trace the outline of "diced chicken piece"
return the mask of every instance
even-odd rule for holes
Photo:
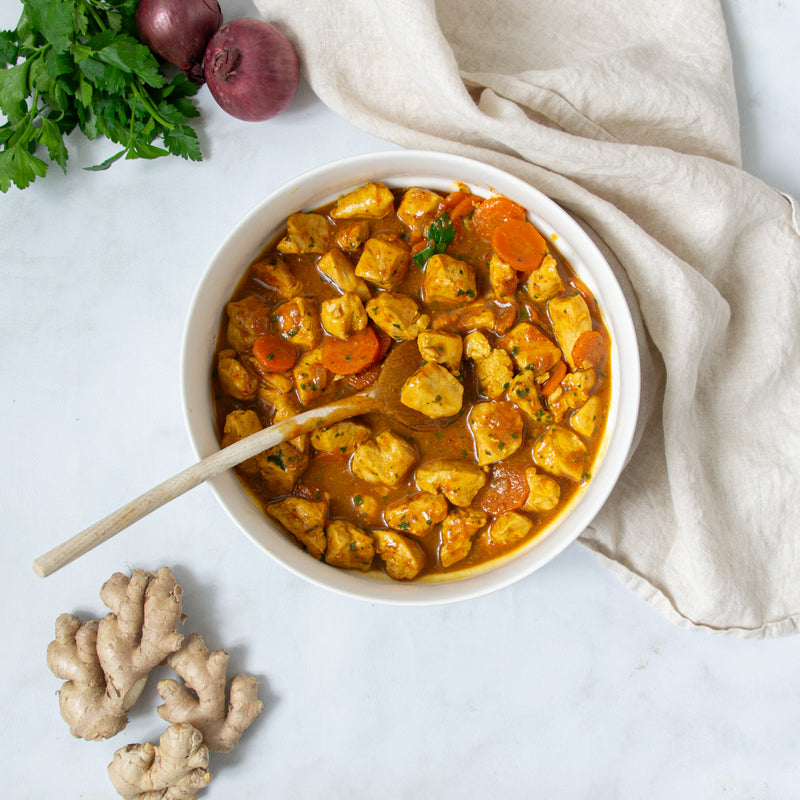
[[[492,353],[492,347],[489,341],[481,331],[473,331],[464,338],[465,356],[477,362],[486,358]]]
[[[505,333],[514,322],[517,315],[516,307],[512,304],[503,306],[497,304],[494,300],[480,299],[465,306],[451,310],[443,314],[437,315],[433,323],[433,329],[461,333],[467,333],[474,330],[492,331],[499,334]]]
[[[526,322],[520,322],[498,341],[498,345],[506,349],[513,359],[518,370],[531,369],[537,377],[551,370],[561,359],[562,355],[560,349],[536,326]]]
[[[316,402],[328,388],[329,374],[322,362],[322,350],[318,348],[307,353],[299,358],[293,369],[293,377],[294,387],[300,402],[304,407]]]
[[[468,423],[474,437],[479,466],[491,464],[506,458],[518,450],[523,441],[524,423],[520,414],[511,403],[503,401],[476,403],[469,415]]]
[[[369,225],[368,221],[355,219],[347,223],[339,225],[336,231],[334,240],[337,246],[346,252],[355,252],[361,248],[369,236]]]
[[[348,292],[341,296],[323,301],[320,311],[321,324],[327,333],[339,339],[346,339],[353,334],[364,329],[368,323],[368,318],[362,302],[357,294]]]
[[[383,289],[393,289],[403,281],[407,273],[410,260],[410,249],[407,243],[394,236],[375,236],[368,239],[355,269],[355,275]]]
[[[257,395],[259,384],[258,376],[246,368],[238,359],[230,357],[219,358],[217,369],[221,387],[225,393],[237,399],[245,401],[251,400]]]
[[[594,369],[586,369],[567,373],[556,390],[548,399],[548,405],[556,420],[560,421],[570,410],[579,408],[586,402],[595,383],[596,377]]]
[[[560,485],[554,478],[540,473],[533,467],[525,469],[525,475],[529,488],[528,498],[523,506],[524,510],[536,513],[545,513],[551,511],[557,507],[560,500]]]
[[[362,301],[367,301],[371,295],[371,291],[368,285],[363,279],[356,276],[355,267],[346,254],[337,248],[333,248],[324,255],[317,263],[318,270],[343,292],[352,292],[358,295]]]
[[[391,191],[382,183],[368,183],[338,198],[335,206],[331,212],[331,216],[335,219],[347,219],[355,217],[361,217],[371,219],[379,219],[386,216],[394,207],[394,197]]]
[[[603,406],[599,397],[595,395],[589,398],[584,405],[575,411],[571,416],[569,422],[570,426],[579,434],[585,438],[590,439],[594,437],[601,426],[604,418]]]
[[[538,391],[536,378],[531,370],[525,370],[514,377],[509,385],[506,397],[527,416],[530,421],[538,425],[549,425],[552,421],[552,415],[543,408]]]
[[[324,216],[314,213],[296,213],[289,216],[287,222],[287,235],[277,243],[277,250],[284,254],[324,253],[329,249],[330,233],[330,226],[328,221]]]
[[[307,455],[299,451],[290,442],[284,442],[267,450],[257,456],[260,473],[265,485],[267,493],[274,496],[286,495],[291,493],[299,476],[304,472],[308,465],[309,460]]]
[[[294,387],[292,375],[289,371],[281,373],[261,373],[261,379],[258,392],[259,397],[271,405],[274,405],[277,397],[281,395],[292,391]]]
[[[300,404],[294,392],[277,395],[273,404],[274,408],[272,423],[276,424],[297,415],[300,411]],[[309,433],[304,433],[295,437],[290,440],[291,444],[298,450],[305,453],[308,449],[309,437]]]
[[[443,198],[435,192],[422,188],[415,187],[407,190],[404,194],[398,207],[397,216],[410,230],[413,237],[421,237],[425,227],[434,217]]]
[[[327,547],[325,553],[325,561],[334,566],[347,569],[354,569],[366,572],[370,569],[375,555],[375,549],[372,534],[344,520],[333,520],[326,528]]]
[[[359,519],[371,526],[381,523],[383,508],[384,503],[372,494],[361,492],[353,497],[353,502],[354,510]]]
[[[433,493],[441,492],[452,504],[461,507],[468,507],[487,480],[486,473],[476,465],[470,462],[447,459],[438,459],[420,466],[415,473],[415,481],[418,488],[423,491]]]
[[[318,345],[322,337],[319,309],[315,299],[301,296],[282,303],[275,309],[273,319],[277,330],[281,335],[294,344],[301,347],[312,348]]]
[[[547,254],[538,268],[530,272],[526,282],[526,289],[531,299],[537,302],[545,302],[563,292],[565,288],[559,272],[556,259],[551,254]]]
[[[351,460],[351,469],[356,476],[370,483],[395,486],[404,479],[417,459],[417,452],[410,443],[392,431],[386,430],[376,436],[363,442],[356,447]]]
[[[289,533],[298,539],[313,557],[320,559],[326,549],[326,539],[324,525],[327,513],[327,504],[326,500],[314,501],[299,497],[291,496],[266,506],[266,514],[274,519]]]
[[[275,292],[280,299],[290,299],[302,293],[302,284],[298,277],[293,274],[286,265],[282,258],[273,256],[256,261],[252,266],[252,271],[255,277]]]
[[[476,295],[476,283],[474,266],[466,262],[443,253],[431,255],[426,264],[423,280],[423,297],[427,303],[441,302],[462,305],[475,299]]]
[[[462,409],[464,387],[446,368],[435,362],[427,362],[406,380],[401,389],[400,400],[404,405],[417,411],[432,419],[454,415]]]
[[[379,530],[372,531],[376,552],[384,562],[387,575],[396,580],[412,580],[417,577],[424,567],[426,562],[424,551],[417,543],[395,531]]]
[[[535,443],[533,449],[534,460],[537,466],[553,475],[566,478],[578,482],[586,478],[589,465],[589,453],[583,442],[576,433],[560,425],[551,425]]]
[[[489,263],[489,275],[491,287],[494,294],[497,299],[505,301],[510,301],[514,297],[519,281],[519,273],[514,268],[493,253]]]
[[[443,495],[426,492],[418,492],[391,504],[384,510],[384,518],[387,525],[391,528],[418,536],[425,536],[432,531],[435,526],[447,516],[448,504]]]
[[[223,448],[263,429],[262,423],[256,412],[250,409],[238,409],[227,413],[221,443]],[[258,473],[259,467],[257,459],[252,457],[238,465],[238,469],[249,475],[254,475]]]
[[[514,375],[512,359],[506,351],[500,348],[493,348],[487,357],[475,359],[475,373],[483,394],[492,399],[500,397],[509,386]]]
[[[269,308],[264,300],[254,295],[250,295],[240,300],[229,302],[226,307],[228,319],[227,332],[228,341],[239,352],[244,352],[250,349],[258,336],[265,332],[268,328]]]
[[[489,527],[489,535],[493,543],[504,545],[514,544],[522,540],[532,531],[534,524],[532,520],[522,513],[511,511],[496,518]]]
[[[576,365],[572,357],[572,351],[576,341],[581,334],[592,330],[592,323],[588,307],[583,297],[579,294],[573,294],[565,297],[555,297],[548,301],[547,309],[557,341],[570,368],[575,369]]]
[[[345,454],[353,452],[356,446],[367,440],[370,436],[371,432],[370,428],[366,425],[349,420],[344,420],[323,428],[319,428],[311,433],[311,444],[318,451],[324,452]]]
[[[418,336],[417,341],[420,354],[423,360],[441,364],[454,374],[460,373],[463,350],[463,341],[460,335],[452,333],[424,330]]]
[[[441,544],[439,550],[439,559],[442,567],[447,568],[464,559],[470,553],[475,535],[487,522],[487,515],[479,509],[460,508],[450,512],[441,525]]]
[[[389,292],[380,292],[366,303],[366,311],[368,315],[377,326],[395,340],[413,340],[424,330],[431,324],[429,315],[419,313],[419,307],[414,299],[404,294]]]

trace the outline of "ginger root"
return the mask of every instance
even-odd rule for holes
[[[172,723],[188,723],[202,732],[204,743],[214,752],[228,752],[236,745],[244,731],[263,711],[264,705],[257,695],[257,680],[239,673],[232,679],[230,685],[230,704],[226,709],[226,673],[229,656],[225,650],[209,651],[200,635],[192,633],[181,649],[169,656],[168,663],[183,680],[185,685],[171,679],[160,680],[157,689],[165,703],[157,708],[161,717]]]
[[[168,567],[163,567],[154,574],[137,569],[130,578],[117,572],[101,588],[101,598],[111,611],[102,621],[83,622],[72,614],[61,614],[56,621],[55,638],[48,647],[47,662],[53,674],[66,681],[59,692],[60,710],[74,736],[91,740],[110,738],[127,725],[127,713],[141,694],[150,670],[182,646],[183,636],[176,631],[181,619],[182,591]]]
[[[209,753],[201,733],[188,724],[177,724],[169,727],[160,738],[158,746],[149,743],[128,745],[116,751],[108,768],[108,774],[117,792],[127,800],[192,800],[197,797],[198,792],[210,783],[212,777],[208,769]]]

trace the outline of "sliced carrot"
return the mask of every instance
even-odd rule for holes
[[[325,339],[321,347],[322,364],[333,373],[341,375],[352,375],[359,372],[376,361],[380,354],[381,346],[377,336],[370,326],[344,340],[329,337]]]
[[[549,378],[542,387],[541,392],[543,396],[548,397],[554,392],[566,375],[567,371],[566,365],[564,361],[559,361],[555,366]]]
[[[412,256],[424,249],[428,244],[427,238],[422,238],[412,245],[410,252]]]
[[[452,210],[449,215],[452,223],[467,215],[477,206],[481,203],[481,198],[475,195],[466,195]]]
[[[596,366],[600,364],[605,354],[605,344],[602,334],[596,330],[583,332],[576,340],[572,350],[572,358],[575,364],[583,369]]]
[[[529,487],[523,470],[499,461],[492,466],[488,481],[480,491],[476,498],[476,503],[486,514],[499,515],[519,508],[526,502],[529,492]]]
[[[472,225],[477,234],[487,242],[491,242],[495,230],[503,223],[511,219],[526,220],[526,211],[522,206],[508,198],[495,196],[484,199],[476,208],[472,217]]]
[[[263,372],[274,373],[284,372],[294,366],[298,354],[294,346],[276,334],[266,333],[257,337],[251,349]]]
[[[457,190],[447,195],[442,202],[440,211],[449,211],[460,203],[468,194],[468,192],[461,190]]]
[[[538,268],[548,251],[546,241],[533,224],[526,220],[510,219],[503,223],[497,228],[492,236],[492,247],[497,256],[514,268],[521,271],[531,271]]]

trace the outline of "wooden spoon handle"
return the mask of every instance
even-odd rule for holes
[[[329,424],[375,409],[377,402],[368,395],[355,395],[339,401],[307,411],[251,435],[206,457],[156,486],[33,561],[33,570],[39,577],[46,577],[81,556],[158,508],[207,480],[275,445],[325,424]]]

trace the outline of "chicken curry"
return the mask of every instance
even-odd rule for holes
[[[403,385],[400,401],[430,418],[453,418],[447,426],[435,431],[415,431],[377,411],[306,433],[260,454],[237,467],[238,476],[269,517],[313,557],[343,569],[381,570],[395,580],[440,579],[478,569],[535,538],[589,480],[603,435],[610,397],[609,336],[594,298],[558,251],[554,240],[546,241],[516,202],[497,194],[484,199],[461,185],[448,195],[422,187],[396,189],[379,182],[365,184],[323,207],[290,215],[282,232],[249,267],[227,306],[215,356],[213,387],[220,440],[226,446],[270,424],[368,387],[375,381],[387,352],[400,341],[416,341],[423,364]]]

